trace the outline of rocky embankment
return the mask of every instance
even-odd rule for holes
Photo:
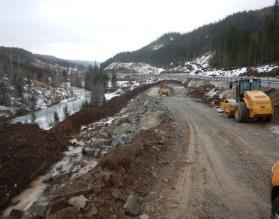
[[[108,126],[102,126],[102,121],[99,123],[102,127],[98,127],[98,124],[94,124],[87,126],[82,127],[82,131],[80,137],[77,139],[72,140],[80,145],[84,145],[83,150],[84,154],[96,157],[102,157],[110,151],[123,145],[131,143],[134,137],[141,131],[159,125],[160,118],[167,110],[164,106],[160,105],[158,100],[155,99],[147,100],[143,103],[143,107],[138,106],[138,107],[131,108],[131,105],[136,105],[139,103],[132,103],[141,101],[137,99],[131,101],[127,108],[123,108],[119,114],[115,117],[111,117],[108,121],[104,121]],[[132,112],[136,109],[136,112]]]
[[[79,133],[80,127],[102,119],[108,116],[112,116],[126,106],[129,100],[150,87],[154,86],[154,84],[150,84],[128,91],[119,97],[116,97],[111,100],[103,107],[92,107],[86,108],[75,114],[69,117],[49,131],[42,131],[37,125],[9,124],[5,121],[1,121],[0,128],[1,142],[0,165],[0,179],[1,197],[0,202],[1,210],[5,208],[12,199],[15,196],[28,186],[35,178],[37,176],[47,171],[51,164],[52,164],[62,157],[62,152],[66,150],[69,140],[74,133]]]
[[[175,126],[172,122],[172,116],[166,107],[160,104],[157,94],[157,87],[150,90],[130,101],[126,107],[113,117],[108,117],[100,121],[81,127],[80,133],[71,141],[78,147],[83,146],[84,158],[93,156],[98,162],[96,167],[83,175],[70,179],[66,182],[54,185],[25,213],[25,218],[31,218],[35,216],[40,216],[43,218],[111,218],[150,218],[143,211],[143,203],[158,179],[158,174],[161,167],[169,162],[164,156],[175,142]]]

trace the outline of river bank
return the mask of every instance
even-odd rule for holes
[[[85,102],[90,102],[91,95],[90,91],[88,91],[82,88],[74,87],[72,85],[71,90],[73,94],[73,97],[66,99],[55,105],[30,113],[26,115],[20,116],[13,119],[12,118],[12,123],[33,123],[37,124],[40,128],[46,130],[55,125],[55,114],[56,112],[59,119],[59,121],[63,121],[68,115],[71,115],[81,110],[82,107]],[[65,111],[66,108],[66,113]]]

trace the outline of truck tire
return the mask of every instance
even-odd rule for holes
[[[235,120],[238,122],[243,123],[247,121],[248,117],[248,110],[245,102],[240,102],[240,103],[236,105],[235,116]]]
[[[270,122],[272,118],[272,115],[268,115],[270,116],[266,116],[263,118],[263,122]]]
[[[279,217],[279,197],[277,197],[273,200],[272,204],[272,208],[271,217],[273,219],[275,219]]]

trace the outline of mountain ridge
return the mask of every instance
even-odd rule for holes
[[[266,54],[271,46],[266,43],[266,49],[262,49],[261,42],[263,38],[268,39],[264,32],[268,18],[272,15],[272,6],[261,9],[234,13],[219,21],[210,24],[204,25],[190,32],[184,33],[173,32],[164,34],[160,37],[149,44],[137,50],[129,52],[120,52],[102,63],[102,67],[106,67],[113,62],[142,62],[159,67],[165,68],[169,67],[171,63],[180,64],[197,57],[207,52],[211,52],[216,51],[216,56],[211,64],[220,67],[237,67],[255,65],[260,65],[279,60],[278,55],[271,60]],[[276,56],[276,51],[279,51],[278,46],[278,39],[276,45],[277,50],[273,52]],[[236,55],[231,54],[230,49],[235,50]],[[265,56],[265,60],[260,60],[261,56]],[[227,48],[231,44],[233,48]],[[278,20],[278,16],[275,18]],[[232,60],[236,60],[234,63]],[[279,25],[275,22],[277,26]]]

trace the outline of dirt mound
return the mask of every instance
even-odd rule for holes
[[[278,125],[279,121],[279,91],[278,89],[270,88],[268,89],[265,90],[265,91],[271,99],[272,101],[274,112],[272,122],[277,123]]]
[[[36,176],[48,166],[59,158],[64,147],[59,138],[51,133],[42,130],[36,125],[24,124],[26,125],[18,124],[9,125],[5,124],[0,127],[0,192],[0,209],[3,209],[11,198],[16,195],[26,187],[32,180]]]
[[[218,90],[217,89],[214,85],[209,82],[207,83],[205,83],[198,86],[190,86],[186,85],[187,87],[188,92],[189,96],[199,99],[202,102],[211,106],[219,106],[222,100],[218,94],[220,91],[220,90],[214,95],[205,95],[214,89]]]
[[[96,168],[90,173],[83,176],[69,183],[62,188],[56,191],[52,196],[51,208],[50,211],[52,215],[48,218],[62,218],[66,211],[71,209],[68,203],[68,199],[74,196],[84,194],[89,201],[86,208],[79,212],[71,213],[71,218],[109,218],[113,215],[119,218],[125,218],[123,208],[123,206],[129,194],[133,194],[139,197],[143,197],[147,196],[158,179],[160,168],[165,165],[164,154],[174,143],[174,138],[175,128],[170,125],[169,119],[165,119],[157,129],[142,131],[137,135],[132,143],[117,149],[113,151],[102,159]],[[93,204],[98,210],[96,215],[87,217]]]

